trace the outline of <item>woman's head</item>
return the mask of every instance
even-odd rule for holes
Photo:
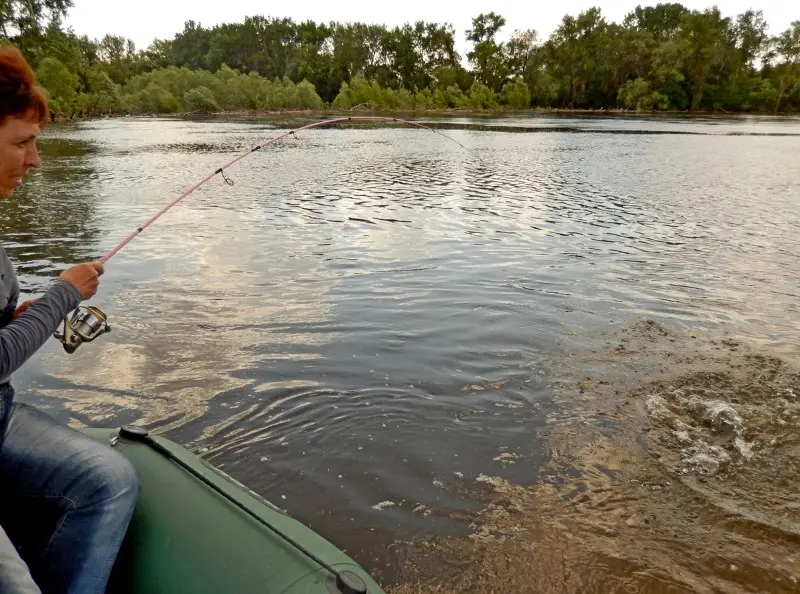
[[[43,90],[36,85],[34,72],[17,48],[3,45],[0,49],[0,198],[8,198],[21,183],[30,168],[41,166],[36,146],[36,141],[42,125],[47,121],[49,110],[46,96]]]

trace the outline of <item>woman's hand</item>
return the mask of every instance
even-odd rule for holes
[[[103,274],[104,270],[103,264],[100,261],[96,262],[80,264],[62,272],[59,278],[71,284],[81,293],[83,300],[87,300],[96,294],[99,284],[99,276]]]
[[[17,307],[13,315],[12,319],[16,319],[20,316],[32,305],[38,300],[36,299],[31,299],[26,301]]]

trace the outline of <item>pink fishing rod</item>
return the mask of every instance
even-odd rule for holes
[[[311,123],[276,136],[240,155],[208,175],[167,204],[104,256],[100,261],[104,264],[170,209],[220,173],[227,183],[231,184],[230,180],[225,177],[224,170],[232,166],[254,152],[267,148],[272,144],[297,132],[315,127],[347,121],[358,120],[381,120],[407,124],[430,131],[440,135],[467,150],[465,146],[456,140],[430,127],[420,123],[387,116],[348,116]]]

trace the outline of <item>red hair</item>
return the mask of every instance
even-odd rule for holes
[[[49,114],[48,102],[44,90],[36,84],[34,72],[22,54],[17,48],[10,46],[0,46],[0,125],[9,117],[32,119],[42,125],[47,122]]]

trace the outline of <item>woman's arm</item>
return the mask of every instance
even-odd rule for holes
[[[48,291],[19,316],[0,330],[0,381],[4,382],[52,336],[69,312],[75,309],[81,301],[82,295],[71,283],[59,279]]]

